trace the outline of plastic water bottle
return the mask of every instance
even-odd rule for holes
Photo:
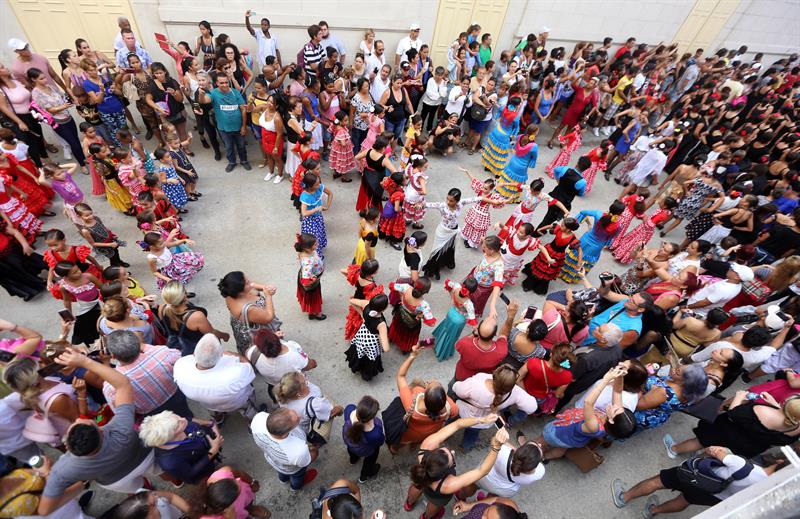
[[[45,461],[44,456],[38,455],[34,455],[28,460],[28,464],[34,469],[38,469],[42,467],[43,466]]]

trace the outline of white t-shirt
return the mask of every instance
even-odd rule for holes
[[[747,371],[752,371],[773,355],[777,350],[770,346],[763,346],[759,348],[746,351],[741,350],[731,343],[726,341],[718,341],[710,345],[702,350],[692,354],[691,358],[694,363],[702,363],[707,361],[711,358],[711,354],[714,350],[723,349],[734,349],[742,355],[744,363],[742,368]]]
[[[723,500],[748,487],[768,477],[766,473],[759,465],[754,465],[747,477],[739,480],[733,480],[730,485],[721,492],[713,495],[719,499]],[[714,473],[720,478],[725,479],[729,477],[740,469],[746,464],[746,460],[740,456],[729,454],[721,462],[726,466],[714,469]]]
[[[737,283],[731,283],[725,279],[705,286],[693,294],[688,300],[689,305],[702,300],[707,299],[711,304],[707,306],[693,309],[694,312],[705,316],[710,309],[721,307],[726,303],[738,295],[741,290],[741,284]]]
[[[397,56],[400,56],[400,61],[407,60],[406,52],[412,48],[416,49],[418,51],[423,44],[422,40],[418,38],[415,40],[411,40],[410,36],[406,36],[399,41],[397,46],[396,53]]]
[[[255,364],[257,370],[267,383],[274,386],[278,384],[283,375],[290,372],[303,370],[308,364],[308,357],[303,351],[299,344],[294,341],[281,341],[283,345],[287,346],[288,351],[274,358],[269,358],[262,354],[258,355]],[[251,346],[246,352],[246,358],[251,359],[256,346]]]
[[[513,482],[508,479],[509,468],[508,461],[512,454],[512,448],[505,444],[501,448],[494,464],[489,473],[477,482],[478,486],[487,491],[497,496],[510,498],[516,495],[522,486],[527,486],[543,478],[545,474],[545,469],[544,464],[539,463],[532,473],[522,473],[518,475],[512,475]]]
[[[307,396],[287,402],[283,407],[287,407],[294,410],[299,415],[300,419],[299,428],[306,433],[310,430],[311,420],[315,416],[317,421],[325,421],[329,420],[333,405],[329,400],[324,397],[319,387],[308,381],[309,394]],[[306,402],[311,398],[310,413],[306,413]]]
[[[607,406],[612,403],[613,391],[613,386],[607,385],[601,392],[594,405],[594,409],[605,412]],[[640,394],[622,391],[622,399],[623,407],[633,412],[636,410]],[[575,403],[575,408],[583,408],[586,397],[597,385],[602,383],[600,379],[581,395]]]
[[[359,50],[363,53],[365,58],[366,58],[372,55],[374,50],[374,42],[370,45],[364,40],[362,40],[359,45]]]
[[[379,103],[382,96],[385,91],[389,89],[390,84],[390,80],[388,77],[385,82],[381,80],[380,75],[377,75],[371,83],[370,90],[374,102]]]
[[[31,410],[25,410],[26,406],[21,400],[19,393],[12,393],[0,400],[0,454],[9,455],[15,451],[26,447],[34,442],[24,437],[22,433],[25,425],[25,421],[32,412]]]
[[[368,79],[371,74],[375,73],[376,77],[380,73],[380,69],[385,65],[385,54],[378,56],[374,53],[365,57],[365,68],[366,72],[365,75]],[[378,72],[374,72],[376,68]]]
[[[271,33],[269,38],[265,36],[263,32],[260,28],[256,28],[254,37],[257,41],[258,45],[257,58],[258,56],[259,65],[264,66],[267,56],[273,56],[277,57],[278,43],[277,37]]]
[[[255,377],[252,366],[246,362],[241,362],[237,356],[223,355],[213,368],[202,370],[197,368],[194,354],[183,357],[176,362],[173,369],[173,376],[177,385],[187,398],[199,403],[211,411],[224,412],[230,412],[243,408],[253,391],[252,383]]]
[[[453,113],[460,115],[467,98],[470,94],[463,94],[460,86],[456,85],[451,90],[446,107],[446,113],[450,114]]]
[[[492,381],[492,374],[478,373],[462,381],[455,382],[452,389],[459,398],[458,406],[460,418],[466,418],[475,417],[479,418],[490,414],[491,406],[495,396],[486,386],[486,381]],[[538,406],[535,398],[527,393],[522,387],[515,385],[510,395],[498,406],[498,410],[517,405],[519,409],[524,411],[528,414],[535,412]],[[471,427],[477,429],[486,429],[494,426],[491,422],[487,424],[477,424]]]
[[[312,462],[311,455],[306,442],[306,436],[304,432],[299,426],[291,430],[285,439],[275,439],[267,430],[267,425],[268,412],[258,412],[251,422],[251,431],[256,445],[262,450],[267,461],[274,469],[283,474],[291,475],[296,473]]]

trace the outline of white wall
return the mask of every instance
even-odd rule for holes
[[[7,43],[10,38],[15,38],[26,39],[25,33],[18,21],[15,14],[7,0],[0,0],[0,61],[9,67],[15,58],[15,54],[8,48]]]
[[[738,48],[742,45],[748,45],[747,57],[751,57],[757,52],[765,53],[763,63],[770,64],[800,49],[800,0],[742,0],[736,11],[730,18],[715,41],[714,48]]]

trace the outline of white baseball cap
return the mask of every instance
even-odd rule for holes
[[[409,29],[410,31],[420,30],[420,25],[417,23],[412,23]]]
[[[18,38],[12,38],[8,40],[8,45],[13,51],[17,51],[24,50],[29,45],[28,42]]]
[[[772,332],[779,331],[783,329],[785,322],[783,318],[777,314],[781,313],[780,305],[772,305],[768,307],[767,312],[764,323]]]
[[[734,271],[738,276],[742,282],[751,282],[754,278],[754,274],[752,269],[746,266],[740,264],[734,263],[730,263],[730,269]]]
[[[543,26],[540,32],[545,33],[549,33],[551,30],[551,28],[547,26]]]

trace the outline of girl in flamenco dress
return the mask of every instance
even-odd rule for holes
[[[570,162],[572,154],[582,145],[582,134],[585,128],[585,122],[580,122],[574,126],[572,131],[562,136],[558,137],[561,147],[559,152],[550,163],[545,167],[545,171],[550,178],[554,178],[553,170],[557,167],[562,166],[567,166]]]
[[[625,207],[617,222],[618,224],[618,231],[612,242],[608,247],[612,251],[617,247],[627,232],[630,225],[634,218],[643,219],[646,209],[646,200],[647,196],[637,192],[622,198],[621,201]]]
[[[13,225],[25,238],[32,246],[43,224],[18,197],[25,196],[17,189],[11,185],[6,185],[7,177],[4,175],[0,175],[0,210],[6,215]],[[7,161],[9,156],[0,155],[0,168],[2,168],[2,157],[5,157]]]
[[[621,201],[615,200],[606,212],[591,210],[580,211],[576,217],[579,223],[585,221],[590,224],[589,218],[595,221],[590,230],[583,234],[580,240],[580,254],[574,249],[568,251],[559,275],[560,279],[571,284],[579,282],[586,273],[591,270],[599,259],[604,247],[610,243],[619,232],[619,221],[620,215],[625,209],[625,204]]]
[[[362,142],[359,152],[372,149],[378,136],[382,135],[384,131],[384,119],[385,113],[383,107],[380,105],[375,105],[372,110],[369,116],[368,131],[367,135]],[[364,159],[358,160],[359,169],[363,171],[366,163]]]
[[[591,167],[582,173],[587,185],[585,190],[585,194],[589,194],[592,188],[595,179],[598,172],[606,172],[607,164],[606,160],[611,144],[610,140],[604,139],[599,146],[591,150],[587,155],[591,162]]]
[[[379,236],[387,240],[395,250],[401,250],[406,228],[406,221],[402,211],[402,207],[405,196],[403,188],[403,173],[397,172],[385,177],[381,184],[389,198],[385,203],[379,223]]]
[[[427,261],[422,269],[426,276],[439,280],[441,276],[440,271],[444,268],[455,269],[455,261],[456,243],[459,232],[459,219],[462,208],[466,205],[482,201],[482,197],[461,199],[461,191],[457,188],[451,188],[448,192],[445,202],[426,202],[426,207],[440,211],[441,220],[436,229],[432,249]]]
[[[523,290],[527,292],[533,290],[536,294],[543,295],[547,294],[549,283],[558,276],[563,265],[567,248],[580,249],[580,242],[574,233],[579,227],[579,223],[575,218],[567,217],[560,222],[549,225],[549,232],[554,235],[554,239],[546,245],[547,257],[542,253],[538,254],[534,260],[523,267],[523,272],[526,276],[522,283]],[[579,250],[577,264],[581,264],[582,260]],[[544,230],[540,227],[539,231]]]
[[[467,248],[475,248],[479,247],[491,224],[491,219],[489,211],[490,206],[497,208],[504,205],[503,197],[494,191],[495,183],[494,179],[488,179],[482,182],[474,177],[470,172],[463,168],[459,168],[468,175],[471,181],[470,185],[474,192],[480,197],[480,201],[475,205],[470,208],[465,217],[464,226],[461,232],[461,235]]]
[[[426,208],[425,204],[427,191],[427,183],[428,177],[425,173],[429,166],[428,160],[420,155],[413,155],[410,160],[408,180],[404,189],[403,213],[406,221],[411,223],[412,228],[417,230],[423,228],[422,221],[426,212]]]
[[[53,212],[46,210],[52,196],[53,191],[46,185],[39,185],[38,180],[30,180],[38,178],[37,169],[30,169],[27,165],[30,160],[19,162],[13,154],[6,152],[0,154],[0,177],[6,185],[24,204],[34,216],[55,216]]]
[[[0,154],[11,155],[16,161],[16,170],[12,171],[12,181],[13,185],[29,196],[24,202],[36,215],[53,216],[44,209],[56,194],[50,188],[38,184],[37,180],[38,176],[37,167],[29,155],[29,147],[25,142],[16,140],[15,135],[8,128],[0,128]],[[39,212],[41,206],[43,212]]]
[[[331,125],[332,141],[329,158],[329,165],[334,172],[333,177],[335,179],[339,178],[342,182],[347,183],[353,181],[345,175],[358,167],[354,158],[353,151],[353,146],[348,127],[348,116],[345,112],[340,110],[335,115],[334,125]]]
[[[302,184],[304,175],[307,171],[316,169],[319,165],[320,155],[310,148],[311,134],[309,133],[298,137],[298,140],[292,148],[293,154],[301,160],[292,175],[291,195],[291,199],[296,209],[300,210],[300,196],[303,190]],[[313,162],[306,163],[310,158]]]
[[[383,136],[378,136],[375,141],[372,148],[366,150],[362,150],[355,158],[359,160],[363,159],[366,163],[362,173],[361,183],[356,204],[356,211],[360,211],[367,207],[381,207],[383,192],[382,181],[386,176],[387,169],[390,174],[396,173],[397,169],[385,153],[390,140]]]
[[[182,242],[191,246],[195,244],[190,240],[174,240],[177,230],[173,230],[166,240],[159,233],[153,232],[147,233],[144,238],[144,242],[148,245],[147,258],[150,269],[154,276],[159,290],[163,288],[167,283],[173,280],[178,281],[185,286],[204,268],[204,258],[202,254],[197,252],[184,252],[173,254],[169,249]]]
[[[672,215],[672,211],[678,204],[676,200],[671,197],[666,197],[660,204],[660,208],[644,218],[642,223],[625,236],[620,242],[613,252],[614,258],[618,261],[624,264],[630,263],[635,259],[636,253],[641,245],[646,245],[652,237],[658,224],[667,220]]]
[[[355,287],[355,291],[351,299],[351,305],[345,320],[344,335],[346,341],[351,341],[363,322],[363,317],[361,312],[352,305],[353,301],[357,303],[366,305],[374,296],[384,293],[384,286],[376,283],[374,277],[379,269],[379,262],[375,259],[367,259],[361,264],[351,264],[346,268],[340,270],[340,273],[345,276],[346,280],[351,286]]]
[[[521,98],[517,96],[511,96],[501,113],[498,123],[488,136],[481,152],[483,168],[496,176],[500,175],[504,170],[516,136],[519,129],[519,122],[523,112],[521,108]]]
[[[524,256],[526,252],[536,250],[547,255],[546,248],[541,244],[541,240],[537,238],[533,225],[529,223],[524,223],[515,229],[510,231],[510,235],[504,243],[504,247],[502,250],[502,257],[504,266],[503,273],[503,279],[504,285],[509,286],[514,285],[518,278],[524,262]],[[505,226],[502,231],[506,231]]]
[[[528,170],[536,167],[538,156],[538,145],[535,141],[540,128],[535,124],[531,124],[525,129],[525,133],[519,137],[510,159],[499,176],[500,182],[495,191],[501,195],[507,203],[515,203],[519,202],[521,191],[520,185],[527,183],[528,177]]]
[[[532,222],[533,213],[541,202],[548,204],[552,203],[562,210],[565,217],[569,213],[568,209],[559,201],[554,199],[548,194],[543,194],[542,191],[545,185],[542,179],[536,178],[528,186],[520,185],[523,197],[521,202],[517,205],[512,214],[505,223],[501,225],[501,230],[498,236],[505,242],[512,233],[523,224]]]
[[[56,299],[62,299],[60,279],[55,275],[55,267],[60,262],[68,262],[76,265],[82,272],[86,272],[102,280],[102,267],[99,263],[91,254],[91,248],[86,245],[68,245],[64,233],[59,229],[51,229],[46,232],[44,237],[47,248],[43,254],[43,259],[49,268],[47,278],[47,288]]]
[[[298,273],[296,294],[302,313],[308,313],[308,320],[325,320],[327,316],[321,312],[323,303],[320,279],[324,272],[324,263],[316,251],[317,239],[313,234],[301,233],[294,244],[294,248],[298,255],[300,266]]]
[[[360,210],[359,236],[352,263],[356,265],[361,265],[366,259],[375,259],[375,250],[378,240],[378,231],[380,212],[377,208],[372,207]]]
[[[444,288],[450,293],[451,305],[445,319],[440,322],[433,331],[432,335],[435,339],[435,353],[438,360],[443,361],[453,357],[455,350],[455,344],[460,338],[465,325],[475,328],[478,324],[473,303],[470,298],[477,288],[477,282],[473,277],[469,277],[461,284],[450,279],[445,279]]]
[[[394,343],[406,355],[418,342],[421,329],[423,322],[427,327],[436,325],[436,319],[433,315],[429,304],[423,297],[430,291],[431,283],[427,277],[421,277],[410,284],[391,282],[389,286],[390,291],[398,296],[400,300],[394,307],[392,321],[390,325],[388,334],[390,342]]]

